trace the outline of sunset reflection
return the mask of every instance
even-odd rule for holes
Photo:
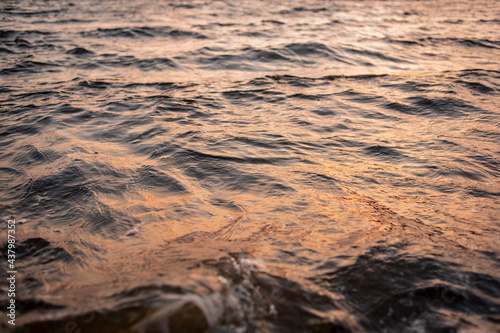
[[[2,1],[0,92],[3,107],[0,125],[2,236],[4,278],[0,300],[6,314],[0,322],[2,332],[491,332],[499,330],[500,297],[499,144],[499,2],[489,0],[473,1],[202,1],[34,1]]]

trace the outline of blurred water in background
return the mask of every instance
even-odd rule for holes
[[[0,58],[0,204],[3,220],[17,218],[17,332],[492,332],[500,330],[500,97],[500,3],[496,1],[255,1],[235,0],[213,1],[59,1],[1,1]],[[0,305],[7,308],[7,282],[1,281]],[[1,224],[1,241],[5,258],[7,223]],[[2,330],[13,329],[2,315]]]

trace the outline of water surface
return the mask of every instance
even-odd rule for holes
[[[500,3],[496,1],[207,1],[3,1],[0,5],[0,108],[0,204],[3,220],[17,219],[17,332],[492,332],[500,330],[500,66]],[[4,310],[9,302],[3,280],[0,304]],[[2,248],[6,250],[7,223],[2,224]],[[2,315],[2,329],[12,330]]]

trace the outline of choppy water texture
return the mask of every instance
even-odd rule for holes
[[[500,330],[500,98],[500,1],[138,1],[20,1],[1,1],[0,63],[0,160],[1,247],[6,251],[7,218],[17,218],[17,332],[492,332]],[[0,305],[5,312],[8,286],[3,278]],[[2,330],[12,329],[2,314]],[[6,259],[0,269],[5,276]]]

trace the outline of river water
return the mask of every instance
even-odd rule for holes
[[[0,5],[0,146],[0,184],[2,276],[7,275],[7,220],[16,218],[16,326],[7,323],[7,280],[1,282],[2,331],[37,332],[492,332],[500,329],[500,1],[293,1],[200,0],[168,1],[79,1],[3,0]]]

